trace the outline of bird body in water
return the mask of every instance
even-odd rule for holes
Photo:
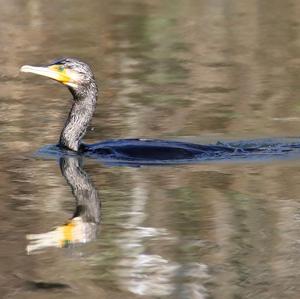
[[[25,65],[21,67],[21,71],[45,76],[57,81],[67,86],[73,97],[73,104],[59,138],[58,147],[91,156],[111,157],[112,159],[137,161],[141,162],[146,161],[180,161],[190,160],[233,153],[237,149],[224,145],[200,145],[186,142],[146,139],[126,139],[106,141],[94,144],[84,144],[81,142],[86,132],[95,110],[98,94],[98,88],[93,74],[90,67],[85,63],[79,60],[72,58],[63,58],[45,66],[33,66]]]

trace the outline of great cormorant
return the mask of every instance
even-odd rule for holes
[[[55,61],[48,65],[44,66],[33,66],[25,65],[21,67],[21,71],[45,76],[55,80],[67,86],[73,97],[73,104],[60,136],[59,140],[58,147],[91,156],[103,156],[107,158],[134,162],[157,163],[165,161],[190,161],[196,159],[210,157],[217,157],[223,154],[233,153],[236,149],[229,146],[215,145],[201,145],[190,143],[173,141],[146,139],[123,139],[106,141],[94,144],[85,144],[81,143],[90,122],[93,116],[96,106],[98,91],[97,85],[93,74],[90,67],[85,63],[79,60],[72,58],[64,58]]]

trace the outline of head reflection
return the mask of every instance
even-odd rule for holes
[[[61,248],[68,247],[89,242],[95,239],[99,223],[100,223],[100,201],[96,190],[87,174],[82,167],[82,161],[81,157],[75,156],[66,156],[60,158],[59,162],[62,175],[66,180],[71,189],[76,202],[76,207],[73,216],[64,224],[55,228],[54,230],[39,234],[30,234],[25,237],[30,241],[27,247],[27,253],[30,254],[43,250],[49,247],[56,247]]]

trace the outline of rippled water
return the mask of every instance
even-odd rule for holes
[[[160,167],[109,167],[95,160],[70,157],[59,160],[35,156],[36,151],[47,144],[56,143],[70,104],[68,91],[60,85],[39,76],[19,74],[18,68],[24,64],[40,64],[61,56],[76,56],[91,64],[102,90],[96,114],[86,140],[90,142],[115,138],[144,137],[202,142],[281,137],[297,137],[299,133],[300,107],[299,1],[210,1],[206,0],[174,1],[76,1],[0,0],[1,7],[0,30],[0,145],[0,208],[0,293],[3,298],[185,298],[192,299],[221,298],[298,298],[300,271],[300,159],[214,163]]]

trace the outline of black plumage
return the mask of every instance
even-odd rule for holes
[[[59,147],[95,157],[104,157],[114,160],[149,164],[170,161],[174,162],[183,161],[192,161],[196,159],[214,158],[224,154],[229,154],[234,153],[236,149],[229,146],[217,145],[201,145],[183,142],[147,139],[126,139],[114,140],[92,144],[82,144],[82,140],[87,130],[89,124],[92,118],[96,107],[98,92],[96,81],[90,67],[85,63],[77,59],[71,58],[66,58],[57,60],[46,66],[39,67],[31,66],[23,66],[20,71],[33,73],[45,76],[55,80],[67,86],[73,97],[73,104],[59,138]]]

